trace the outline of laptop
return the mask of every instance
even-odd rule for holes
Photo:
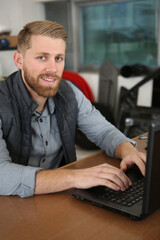
[[[82,200],[86,200],[97,206],[111,210],[126,215],[135,220],[142,219],[146,217],[152,213],[160,207],[160,120],[151,122],[148,135],[147,155],[146,172],[145,177],[143,177],[138,168],[135,166],[127,171],[126,173],[132,181],[132,186],[125,191],[116,191],[106,187],[102,186],[95,187],[88,189],[74,189],[71,194],[78,199]]]

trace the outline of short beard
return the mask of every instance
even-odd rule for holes
[[[59,88],[61,82],[61,78],[58,75],[54,74],[48,74],[50,73],[45,74],[41,74],[36,78],[32,77],[26,67],[24,67],[24,77],[26,82],[32,90],[38,94],[40,96],[47,98],[55,96]],[[39,79],[44,76],[47,77],[53,77],[57,79],[56,83],[52,86],[45,86],[39,83]]]

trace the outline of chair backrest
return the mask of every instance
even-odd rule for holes
[[[132,99],[137,100],[136,97],[137,99],[137,92],[139,88],[140,87],[152,79],[155,81],[160,80],[156,77],[160,77],[160,68],[156,69],[156,70],[151,72],[138,83],[130,89],[129,90],[125,90],[124,92],[120,94],[120,99],[119,103],[122,104],[122,103],[127,101],[129,98]],[[133,101],[133,100],[128,102],[129,104],[131,103],[131,105],[129,105],[129,107],[133,107],[133,105],[136,106],[136,101]]]
[[[139,129],[140,130],[142,130],[142,132],[148,131],[148,127],[152,118],[159,118],[160,116],[160,106],[144,107],[137,106],[137,101],[138,91],[139,87],[140,87],[149,81],[152,80],[155,82],[160,81],[160,68],[158,68],[150,73],[145,77],[142,80],[129,90],[123,87],[121,89],[119,100],[119,104],[116,121],[116,127],[120,129],[123,133],[124,132],[123,130],[125,127],[130,128],[136,125],[137,129],[138,129],[139,133],[137,131],[137,135],[141,134],[140,133]],[[135,137],[130,134],[129,137]],[[154,88],[153,91],[154,93]],[[125,121],[127,120],[128,122]]]
[[[68,71],[64,71],[62,77],[64,80],[68,80],[70,81],[78,87],[91,102],[94,102],[94,97],[92,92],[88,84],[84,78],[77,73],[76,72]]]
[[[147,82],[151,80],[151,79],[156,80],[158,80],[157,77],[160,77],[160,68],[155,69],[157,70],[151,72],[138,83],[133,87],[126,92],[122,97],[121,95],[121,100],[125,100],[127,96],[132,95],[133,92],[138,90],[138,88],[145,84]]]
[[[111,62],[105,62],[100,66],[99,73],[99,93],[98,102],[104,105],[110,109],[111,109],[113,114],[114,116],[116,101],[116,97],[115,97],[117,93],[117,79],[119,71]]]

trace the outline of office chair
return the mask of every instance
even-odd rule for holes
[[[68,80],[70,81],[80,89],[86,97],[87,98],[92,102],[94,102],[94,97],[92,92],[88,84],[83,77],[78,74],[78,73],[71,71],[67,71],[65,70],[62,75],[62,77],[63,79]]]
[[[153,104],[152,102],[152,107],[143,107],[137,106],[138,87],[139,88],[140,87],[152,79],[153,79],[154,83],[160,81],[160,68],[157,69],[151,72],[145,77],[142,80],[142,81],[137,84],[129,90],[123,87],[121,88],[119,100],[119,105],[118,109],[116,127],[120,129],[125,135],[131,138],[132,138],[141,134],[148,131],[149,126],[151,121],[156,119],[160,119],[160,94],[156,95],[159,99],[159,103]],[[156,89],[153,88],[153,99],[156,92],[158,88]],[[160,87],[159,90],[160,92]]]
[[[98,108],[101,108],[101,111],[103,108],[104,115],[108,121],[109,121],[114,124],[115,120],[115,114],[117,87],[117,79],[119,71],[111,62],[105,62],[100,66],[99,73],[99,89],[98,102],[94,105]]]

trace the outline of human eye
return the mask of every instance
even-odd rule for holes
[[[39,56],[38,59],[41,60],[45,60],[47,58],[43,56]]]
[[[39,61],[46,61],[47,59],[47,55],[42,53],[40,53],[36,55],[35,58]]]
[[[64,58],[60,56],[57,56],[56,59],[57,62],[59,62],[63,61]]]

